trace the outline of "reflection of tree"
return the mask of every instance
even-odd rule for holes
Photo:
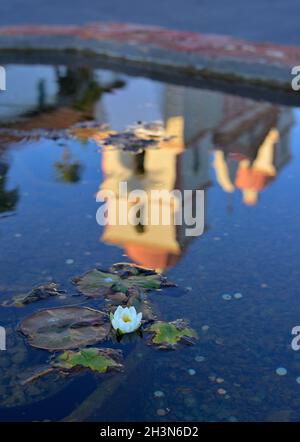
[[[58,180],[65,183],[76,183],[80,181],[82,169],[82,166],[78,160],[72,160],[72,155],[68,147],[65,145],[63,152],[61,161],[57,161],[54,165],[57,173]]]
[[[63,73],[57,68],[58,98],[59,105],[69,106],[80,112],[84,113],[88,117],[93,118],[93,110],[94,105],[101,97],[103,93],[112,91],[114,88],[124,87],[124,82],[117,80],[106,86],[101,85],[94,77],[94,72],[88,67],[79,67],[74,68],[69,68]]]
[[[47,83],[45,79],[40,79],[36,85],[36,103],[34,107],[22,114],[20,119],[17,118],[0,126],[0,129],[4,129],[3,133],[0,133],[0,139],[1,143],[5,144],[24,138],[22,131],[47,130],[55,132],[55,130],[64,130],[89,120],[97,119],[97,109],[102,97],[105,93],[109,93],[118,88],[122,88],[125,84],[121,79],[116,78],[104,82],[96,76],[94,70],[88,67],[81,67],[63,68],[55,68],[57,84],[57,94],[55,98],[55,102],[49,102],[47,95]],[[74,175],[75,166],[74,165],[72,175]],[[82,136],[81,140],[88,138]],[[56,136],[50,133],[48,136]],[[91,130],[96,131],[93,127]]]
[[[19,192],[17,188],[14,189],[9,191],[6,190],[7,179],[7,175],[9,168],[7,164],[0,162],[0,213],[4,213],[5,212],[14,210],[19,199]]]

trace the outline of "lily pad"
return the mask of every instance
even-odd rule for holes
[[[24,319],[20,326],[20,330],[28,339],[30,345],[34,347],[45,349],[51,351],[71,349],[91,345],[106,339],[109,333],[111,328],[108,315],[103,312],[84,307],[62,307],[42,310],[31,315]]]
[[[188,327],[185,321],[181,319],[171,322],[166,322],[158,321],[154,323],[145,330],[151,333],[150,343],[156,346],[161,349],[172,349],[176,348],[177,344],[181,342],[189,344],[193,344],[197,337],[197,333],[193,329]]]
[[[104,271],[97,269],[88,272],[84,275],[75,279],[74,282],[76,283],[78,290],[86,296],[95,298],[108,296],[112,293],[120,292],[129,294],[130,289],[139,289],[145,291],[158,289],[166,286],[170,286],[174,285],[166,281],[166,278],[154,271],[146,269],[125,263],[117,263],[108,271]]]
[[[111,370],[118,370],[122,369],[121,358],[122,352],[118,350],[108,349],[89,348],[76,351],[66,351],[55,358],[52,364],[53,367],[68,371],[77,368],[81,369],[86,368],[99,373],[105,373]]]

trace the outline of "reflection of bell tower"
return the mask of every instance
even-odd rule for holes
[[[127,152],[113,150],[103,151],[102,166],[105,178],[99,190],[112,190],[117,196],[117,210],[123,196],[119,194],[119,182],[127,182],[128,193],[137,189],[145,191],[148,197],[149,207],[144,207],[143,202],[139,200],[141,213],[146,212],[151,216],[150,191],[164,189],[172,191],[176,177],[176,150],[170,149],[161,149],[159,150],[149,150],[144,153],[143,164],[144,174],[137,173],[136,168],[137,156]],[[106,225],[102,238],[104,242],[118,245],[124,248],[126,254],[140,265],[151,268],[164,269],[177,260],[181,252],[176,237],[176,226],[172,225],[132,225],[126,222],[124,226],[118,223],[119,215],[117,211],[117,225]],[[125,215],[127,221],[132,203],[125,206],[127,211]]]
[[[186,128],[186,115],[191,104],[185,93],[185,88],[175,88],[179,95],[171,94],[172,87],[166,86],[166,96],[164,126],[166,140],[159,141],[159,149],[149,149],[137,156],[127,152],[112,150],[103,151],[102,167],[105,178],[99,190],[112,190],[118,194],[120,180],[128,183],[128,192],[137,189],[143,190],[148,194],[149,207],[151,199],[150,194],[151,190],[166,190],[170,192],[177,188],[179,191],[205,189],[209,183],[209,172],[208,153],[211,146],[210,139],[200,127],[200,133],[197,135],[197,127],[192,132],[195,137],[188,146],[186,139],[189,134]],[[171,222],[166,226],[160,221],[159,225],[133,226],[128,224],[124,225],[106,225],[103,233],[102,240],[110,244],[115,244],[124,248],[126,254],[134,261],[142,266],[163,270],[175,264],[191,239],[185,235],[186,225],[175,225],[173,216],[179,203],[176,199],[171,205]],[[149,214],[151,207],[144,208],[141,203],[141,211]],[[185,204],[190,205],[191,212],[194,201],[192,199]],[[161,200],[159,205],[169,204],[169,201]],[[119,194],[117,198],[123,198]]]

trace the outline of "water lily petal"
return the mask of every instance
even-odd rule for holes
[[[119,321],[114,318],[111,322],[112,322],[112,325],[115,330],[117,330],[119,327]]]
[[[142,312],[141,312],[137,314],[137,321],[139,325],[140,326],[142,318]]]
[[[126,308],[123,308],[122,315],[126,315],[130,317],[131,317],[131,315],[130,311],[128,307],[124,307]]]
[[[120,328],[123,333],[130,333],[132,330],[132,323],[128,322],[128,323],[123,322],[120,326],[122,327]]]
[[[118,307],[114,313],[114,318],[116,319],[120,318],[122,314],[124,309],[123,308],[122,306],[118,306]]]
[[[133,318],[134,318],[138,315],[137,314],[136,310],[134,306],[131,306],[129,309],[130,316]]]

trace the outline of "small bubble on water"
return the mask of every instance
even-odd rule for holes
[[[158,416],[166,416],[168,413],[168,411],[163,409],[158,409],[156,413],[157,413]]]
[[[216,383],[220,383],[219,384],[224,382],[224,379],[220,377],[217,377],[216,379]]]
[[[205,359],[205,357],[203,356],[196,356],[195,359],[196,362],[203,362]]]
[[[196,370],[192,369],[188,369],[188,371],[189,375],[194,376],[196,374]]]
[[[227,393],[225,389],[221,388],[217,390],[218,394],[221,395],[226,395],[226,393]]]
[[[240,293],[236,293],[233,295],[235,299],[240,299],[244,296]]]
[[[287,369],[283,367],[278,367],[276,370],[276,374],[280,376],[283,376],[287,374]]]
[[[159,390],[158,390],[154,392],[154,397],[159,398],[161,398],[165,396],[164,392],[163,392]]]
[[[72,259],[66,259],[65,263],[68,265],[70,265],[74,263],[74,260]]]
[[[222,297],[224,300],[228,301],[232,299],[232,296],[229,294],[223,294]]]
[[[209,326],[208,325],[204,325],[201,327],[202,331],[207,332],[209,330]]]
[[[299,384],[300,384],[300,376],[296,378],[296,382]]]

